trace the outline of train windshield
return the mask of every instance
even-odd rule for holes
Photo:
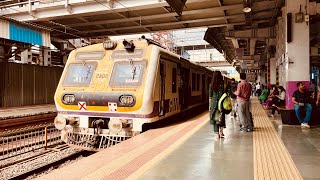
[[[68,67],[66,76],[63,83],[64,86],[87,86],[90,84],[92,77],[92,75],[96,67],[96,64],[92,63],[83,63],[81,64],[70,64]]]
[[[110,82],[110,86],[140,86],[141,84],[143,73],[145,66],[145,62],[143,61],[121,61],[123,62],[119,62],[115,63],[112,73]]]

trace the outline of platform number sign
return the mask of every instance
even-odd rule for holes
[[[78,106],[79,110],[87,110],[86,106],[86,102],[78,102]]]
[[[111,102],[108,103],[109,111],[116,112],[117,112],[117,103]]]

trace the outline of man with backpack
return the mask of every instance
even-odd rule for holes
[[[241,125],[240,131],[245,132],[249,132],[253,131],[253,124],[251,120],[250,113],[250,108],[249,110],[250,104],[249,106],[250,102],[251,90],[252,89],[250,84],[246,81],[246,74],[244,73],[240,73],[240,77],[241,81],[238,85],[237,87],[237,91],[233,94],[237,95],[238,113],[240,122],[242,126]]]
[[[234,78],[232,78],[231,81],[230,85],[229,83],[226,89],[229,94],[232,102],[232,109],[231,116],[232,114],[235,118],[236,117],[237,107],[237,99],[236,101],[237,96],[234,94],[237,90],[238,82],[237,84]]]

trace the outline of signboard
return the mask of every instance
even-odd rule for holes
[[[78,106],[79,110],[87,110],[86,106],[86,102],[78,102]]]
[[[117,103],[113,102],[108,102],[109,111],[113,112],[117,112]]]

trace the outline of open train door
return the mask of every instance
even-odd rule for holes
[[[165,80],[165,75],[166,77],[165,68],[165,62],[161,60],[160,63],[160,100],[159,104],[160,102],[159,111],[159,116],[164,116],[165,114],[165,90],[166,88],[165,83],[166,85]]]

